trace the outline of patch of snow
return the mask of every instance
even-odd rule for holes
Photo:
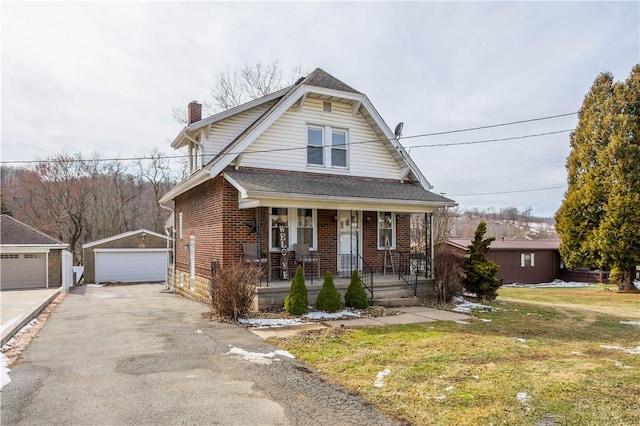
[[[515,283],[503,285],[503,287],[531,288],[569,288],[586,287],[593,286],[596,284],[570,281],[572,282],[567,282],[557,279],[553,281],[546,283],[535,283],[533,284]]]
[[[450,392],[454,390],[454,386],[447,386],[449,387],[445,388],[445,391]]]
[[[516,399],[520,402],[524,404],[528,402],[530,400],[530,396],[525,392],[520,392],[516,395]]]
[[[467,313],[471,313],[472,310],[476,309],[485,311],[488,310],[490,311],[492,308],[487,305],[476,303],[466,301],[463,297],[454,297],[451,301],[457,305],[457,306],[451,310],[455,312]]]
[[[283,327],[287,326],[300,325],[304,324],[304,322],[298,319],[276,319],[254,318],[250,318],[246,319],[239,319],[238,322],[242,324],[246,324],[252,326],[250,327],[258,329],[265,328],[272,328]]]
[[[619,350],[621,350],[627,353],[632,354],[640,355],[640,346],[638,346],[634,348],[626,348],[618,346],[602,345],[599,346],[606,349]]]
[[[446,398],[446,396],[444,395],[440,395],[435,397],[436,400],[441,402],[445,400]]]
[[[331,313],[320,311],[309,312],[308,314],[303,315],[303,318],[306,318],[314,320],[337,319],[341,319],[347,317],[361,317],[360,313],[346,310],[337,312]]]
[[[385,370],[378,372],[376,378],[374,382],[374,386],[379,388],[384,386],[384,378],[391,373],[391,370],[387,368]]]
[[[622,369],[632,369],[635,367],[623,365],[622,362],[615,360],[609,359],[605,359],[603,360],[608,361],[614,363],[615,366]]]
[[[265,353],[249,352],[241,348],[231,346],[229,352],[225,353],[228,355],[239,355],[245,360],[252,363],[261,364],[271,364],[277,355],[284,356],[289,358],[293,358],[293,355],[292,355],[286,351],[278,351]]]
[[[640,289],[640,279],[639,281],[635,281],[634,284],[636,288]]]
[[[636,321],[620,321],[621,324],[636,325],[640,326],[640,322]]]
[[[575,351],[573,351],[569,353],[573,354],[571,355],[580,356],[586,356],[583,353]]]
[[[476,380],[479,380],[479,376],[477,375],[473,375],[472,378]]]
[[[480,321],[484,322],[488,322],[487,323],[492,321],[493,320],[489,319],[480,318]]]
[[[288,351],[281,350],[277,350],[273,352],[277,355],[287,357],[293,359],[295,359],[295,356]]]
[[[521,343],[526,343],[527,341],[526,339],[517,337],[514,337],[514,339]]]
[[[102,287],[105,285],[101,284],[86,284],[87,287]]]
[[[471,324],[469,322],[462,320],[456,320],[455,322],[459,324],[467,325]]]
[[[11,379],[10,380],[9,372],[11,371],[8,367],[9,360],[8,359],[4,354],[5,353],[0,353],[0,380],[1,384],[0,389],[2,388],[9,383],[10,383]]]
[[[200,334],[203,333],[202,330],[197,329],[195,332],[196,334]]]
[[[34,318],[26,324],[17,332],[14,335],[8,342],[7,341],[3,347],[3,348],[12,346],[12,345],[15,341],[15,337],[19,336],[27,331],[31,328],[37,323],[37,319],[35,318]],[[3,325],[3,332],[5,328]],[[14,322],[16,321],[12,321],[12,323]]]

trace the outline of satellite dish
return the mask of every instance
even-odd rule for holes
[[[403,126],[403,122],[399,122],[397,126],[395,127],[394,134],[396,138],[400,138],[402,134]]]

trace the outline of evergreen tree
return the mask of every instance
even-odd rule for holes
[[[556,214],[557,229],[561,239],[560,251],[568,267],[590,266],[595,267],[608,267],[618,270],[618,282],[620,290],[632,290],[636,264],[640,263],[640,65],[635,65],[625,83],[613,83],[613,77],[608,73],[599,74],[580,109],[578,126],[571,136],[571,151],[567,161],[568,187],[562,205]]]
[[[364,287],[361,281],[357,270],[354,270],[352,274],[351,281],[345,294],[345,305],[348,307],[352,307],[358,309],[366,309],[369,305],[367,295]]]
[[[471,244],[468,248],[468,253],[465,260],[464,271],[466,275],[464,282],[465,289],[469,292],[475,293],[478,298],[483,299],[494,299],[497,295],[497,290],[503,282],[495,277],[499,268],[496,263],[486,258],[486,254],[490,245],[495,239],[494,237],[483,239],[487,229],[486,222],[481,221],[476,230]]]
[[[302,267],[298,266],[290,288],[290,291],[284,302],[285,310],[292,315],[300,315],[308,312],[308,299],[307,290],[304,278]]]
[[[341,297],[336,289],[331,272],[326,271],[324,275],[324,280],[320,291],[316,300],[316,305],[317,309],[329,312],[335,312],[341,309]]]

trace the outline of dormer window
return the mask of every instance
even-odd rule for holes
[[[318,166],[330,168],[348,168],[348,134],[347,130],[337,129],[327,126],[307,126],[307,164],[313,166]]]

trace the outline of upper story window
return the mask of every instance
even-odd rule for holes
[[[190,141],[188,146],[189,164],[189,169],[191,173],[201,168],[202,164],[202,149],[200,143],[195,143],[197,142]]]
[[[315,166],[323,166],[329,168],[348,168],[348,132],[345,130],[333,128],[329,126],[307,126],[307,164]]]

